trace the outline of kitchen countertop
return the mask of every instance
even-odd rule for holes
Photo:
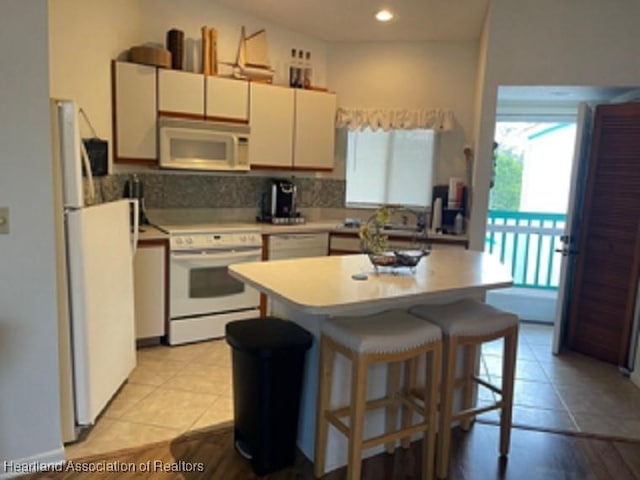
[[[250,222],[222,222],[209,224],[213,227],[247,229],[254,229],[265,235],[284,234],[319,233],[323,232],[342,233],[357,235],[359,229],[356,227],[347,227],[343,225],[343,220],[338,219],[334,220],[325,220],[311,221],[301,224],[282,225]],[[456,243],[466,243],[468,239],[466,235],[450,235],[419,232],[403,230],[395,230],[391,229],[384,232],[388,236],[424,239],[428,238],[429,240]],[[145,225],[141,228],[145,231],[140,233],[140,240],[160,239],[169,238],[167,234],[150,225]]]
[[[141,225],[139,233],[139,241],[152,240],[163,240],[169,238],[168,234],[151,225]]]

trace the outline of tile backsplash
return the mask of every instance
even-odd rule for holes
[[[141,172],[136,174],[144,186],[146,207],[154,209],[197,208],[260,208],[262,195],[269,191],[271,176],[222,176],[190,174],[166,174]],[[303,177],[294,179],[298,189],[298,208],[343,208],[345,203],[345,180]],[[95,179],[96,202],[111,201],[122,197],[125,182],[132,175],[119,173]],[[85,191],[88,186],[85,181]]]

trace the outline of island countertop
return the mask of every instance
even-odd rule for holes
[[[422,259],[414,272],[402,267],[394,272],[387,271],[375,272],[366,255],[350,255],[306,258],[252,263],[243,263],[229,266],[232,275],[266,294],[289,304],[306,313],[328,315],[347,313],[351,310],[361,308],[363,304],[378,308],[391,308],[400,300],[414,299],[418,296],[427,301],[429,296],[443,293],[458,294],[511,286],[512,278],[507,268],[495,257],[485,253],[459,249],[433,250],[430,255]],[[366,272],[367,280],[356,280],[351,276]]]

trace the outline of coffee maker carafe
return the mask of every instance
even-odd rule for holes
[[[146,214],[146,210],[144,196],[144,188],[142,183],[136,174],[133,174],[132,177],[125,182],[123,194],[123,198],[137,199],[139,208],[139,224],[144,225],[149,223]],[[133,225],[134,222],[133,217],[133,209],[131,215],[131,224]]]

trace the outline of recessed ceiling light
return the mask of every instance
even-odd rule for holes
[[[381,9],[376,13],[375,17],[378,21],[382,22],[386,22],[391,20],[394,16],[392,12],[386,9]]]

